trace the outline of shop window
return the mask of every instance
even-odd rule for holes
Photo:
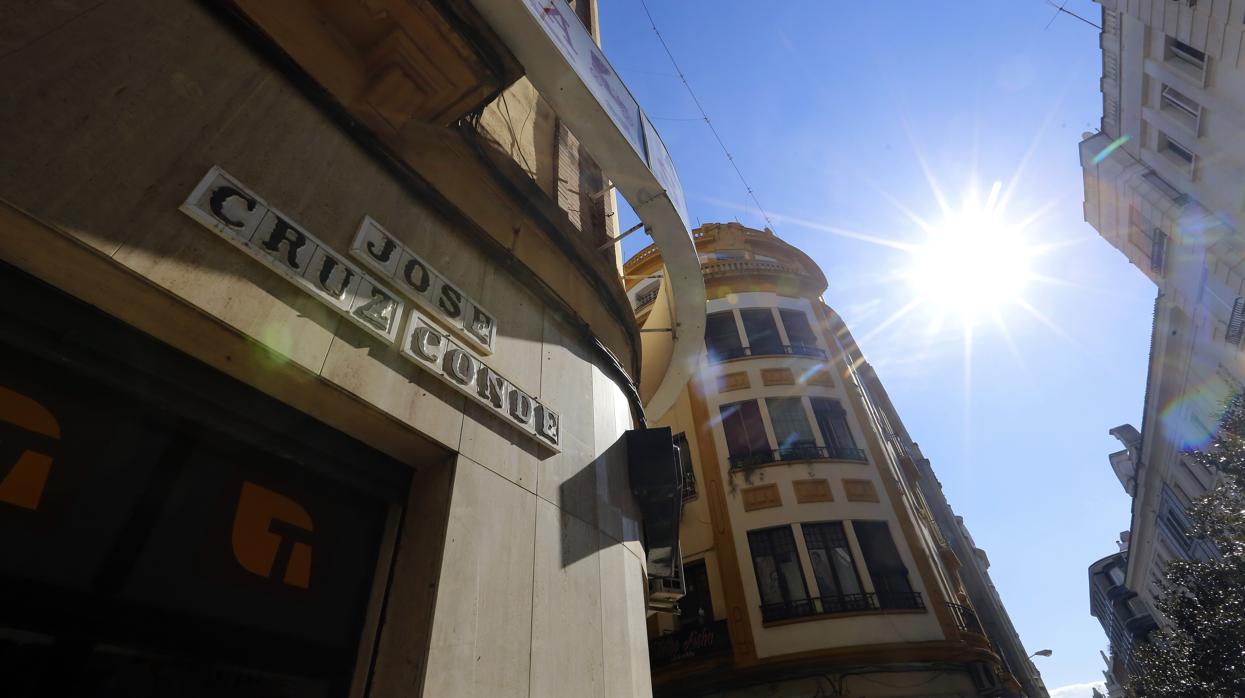
[[[814,612],[807,590],[792,531],[788,525],[777,528],[749,531],[748,539],[761,600],[762,619],[766,622],[809,615]]]
[[[749,343],[751,356],[763,355],[784,354],[784,347],[778,331],[773,312],[767,308],[741,309],[740,314]]]
[[[816,337],[805,313],[798,310],[781,309],[779,313],[791,347],[792,354],[824,356],[824,353],[818,348]]]
[[[862,592],[859,576],[848,542],[844,526],[841,522],[803,524],[802,528],[819,594],[819,603],[823,614],[867,609],[871,608],[871,599]]]
[[[720,408],[722,418],[721,423],[725,434],[732,468],[756,463],[756,458],[768,463],[771,451],[758,404],[755,400],[741,402],[725,405]]]
[[[706,322],[706,347],[710,362],[717,362],[740,357],[745,355],[733,311],[728,311],[707,314]]]
[[[815,419],[831,456],[835,458],[854,460],[865,460],[864,451],[857,447],[846,418],[846,412],[836,400],[825,398],[810,398]]]
[[[861,550],[866,569],[873,584],[879,608],[923,608],[919,593],[913,591],[908,578],[908,571],[898,552],[886,522],[854,521],[853,525]]]
[[[780,454],[777,460],[795,460],[820,457],[814,436],[801,399],[796,396],[786,398],[767,398],[766,403]]]

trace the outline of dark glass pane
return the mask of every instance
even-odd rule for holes
[[[789,526],[748,532],[748,538],[762,604],[763,618],[767,621],[812,614],[813,608],[809,599],[792,531]]]
[[[801,446],[815,446],[815,439],[804,408],[800,398],[768,398],[766,402],[779,450],[791,449],[799,452]]]
[[[821,596],[848,595],[861,594],[861,589],[843,525],[839,522],[816,524],[804,524],[802,527]]]
[[[722,424],[731,457],[736,458],[771,450],[765,432],[758,405],[755,400],[721,406]]]
[[[846,420],[846,412],[837,401],[825,398],[812,398],[811,402],[818,427],[827,445],[836,449],[855,449],[856,445]]]
[[[720,361],[733,358],[737,358],[743,355],[742,344],[732,311],[721,312],[709,314],[706,319],[706,347],[711,361]]]
[[[753,355],[776,354],[783,354],[783,347],[771,309],[745,309],[740,311],[744,327]]]
[[[886,522],[858,522],[852,522],[867,570],[871,578],[880,603],[883,607],[899,605],[904,596],[911,596],[912,589],[908,579],[908,571],[898,552]]]
[[[805,313],[799,310],[784,310],[779,311],[789,342],[794,347],[802,347],[815,348],[817,344],[816,338]]]

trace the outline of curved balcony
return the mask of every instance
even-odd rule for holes
[[[826,352],[816,346],[802,345],[773,345],[766,346],[711,348],[708,353],[710,361],[716,363],[740,358],[774,356],[796,356],[824,360],[828,359]]]
[[[887,610],[925,610],[925,605],[920,592],[880,592],[869,593],[830,595],[770,604],[764,604],[760,606],[763,621],[767,623],[809,617],[827,616]]]
[[[859,448],[825,447],[808,444],[797,444],[787,447],[757,451],[745,455],[731,456],[729,460],[731,470],[742,470],[775,463],[812,461],[813,460],[844,460],[860,462],[867,462],[865,451]]]
[[[797,267],[776,262],[748,259],[726,260],[706,261],[701,264],[702,273],[707,278],[730,275],[741,275],[764,274],[787,276],[806,276],[805,271]]]
[[[953,603],[947,603],[946,605],[951,612],[957,628],[962,632],[970,633],[984,637],[985,633],[974,610],[966,606]]]

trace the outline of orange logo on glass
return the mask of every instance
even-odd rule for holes
[[[310,586],[312,548],[310,542],[313,526],[311,517],[304,508],[292,499],[251,482],[245,480],[240,493],[232,531],[232,545],[235,558],[244,569],[261,577],[280,580],[286,584],[305,589]]]
[[[53,414],[39,402],[0,385],[0,502],[32,510],[39,508],[54,458],[48,452],[54,441],[60,439],[60,426]]]

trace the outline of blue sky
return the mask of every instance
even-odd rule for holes
[[[1124,422],[1140,424],[1154,287],[1082,219],[1082,179],[1076,151],[1082,132],[1096,128],[1101,114],[1098,31],[1064,14],[1045,29],[1055,11],[1041,0],[896,0],[891,2],[691,0],[647,0],[660,29],[781,236],[813,256],[831,281],[825,300],[844,316],[977,541],[989,554],[993,578],[1028,649],[1053,648],[1053,658],[1037,660],[1050,689],[1099,680],[1105,636],[1088,611],[1087,565],[1113,551],[1117,534],[1129,526],[1129,501],[1109,469],[1106,454],[1118,448],[1106,430]],[[1055,246],[1032,262],[1046,280],[1028,282],[1022,295],[1033,311],[1009,303],[1000,310],[1006,333],[990,320],[975,327],[969,354],[961,325],[951,320],[931,329],[933,313],[925,305],[885,325],[915,294],[901,273],[913,264],[911,253],[840,233],[845,230],[892,242],[919,243],[926,234],[900,207],[936,225],[943,217],[931,179],[954,209],[974,184],[984,197],[995,180],[1014,187],[1004,217],[1012,223],[1045,211],[1023,234],[1031,245]],[[658,127],[679,169],[693,222],[735,220],[760,228],[764,223],[696,111],[649,26],[639,0],[601,0],[604,50]],[[1067,8],[1098,21],[1098,8],[1088,0],[1070,0]],[[649,242],[637,234],[626,244],[628,254]],[[1066,691],[1060,696],[1089,695],[1085,688]]]

